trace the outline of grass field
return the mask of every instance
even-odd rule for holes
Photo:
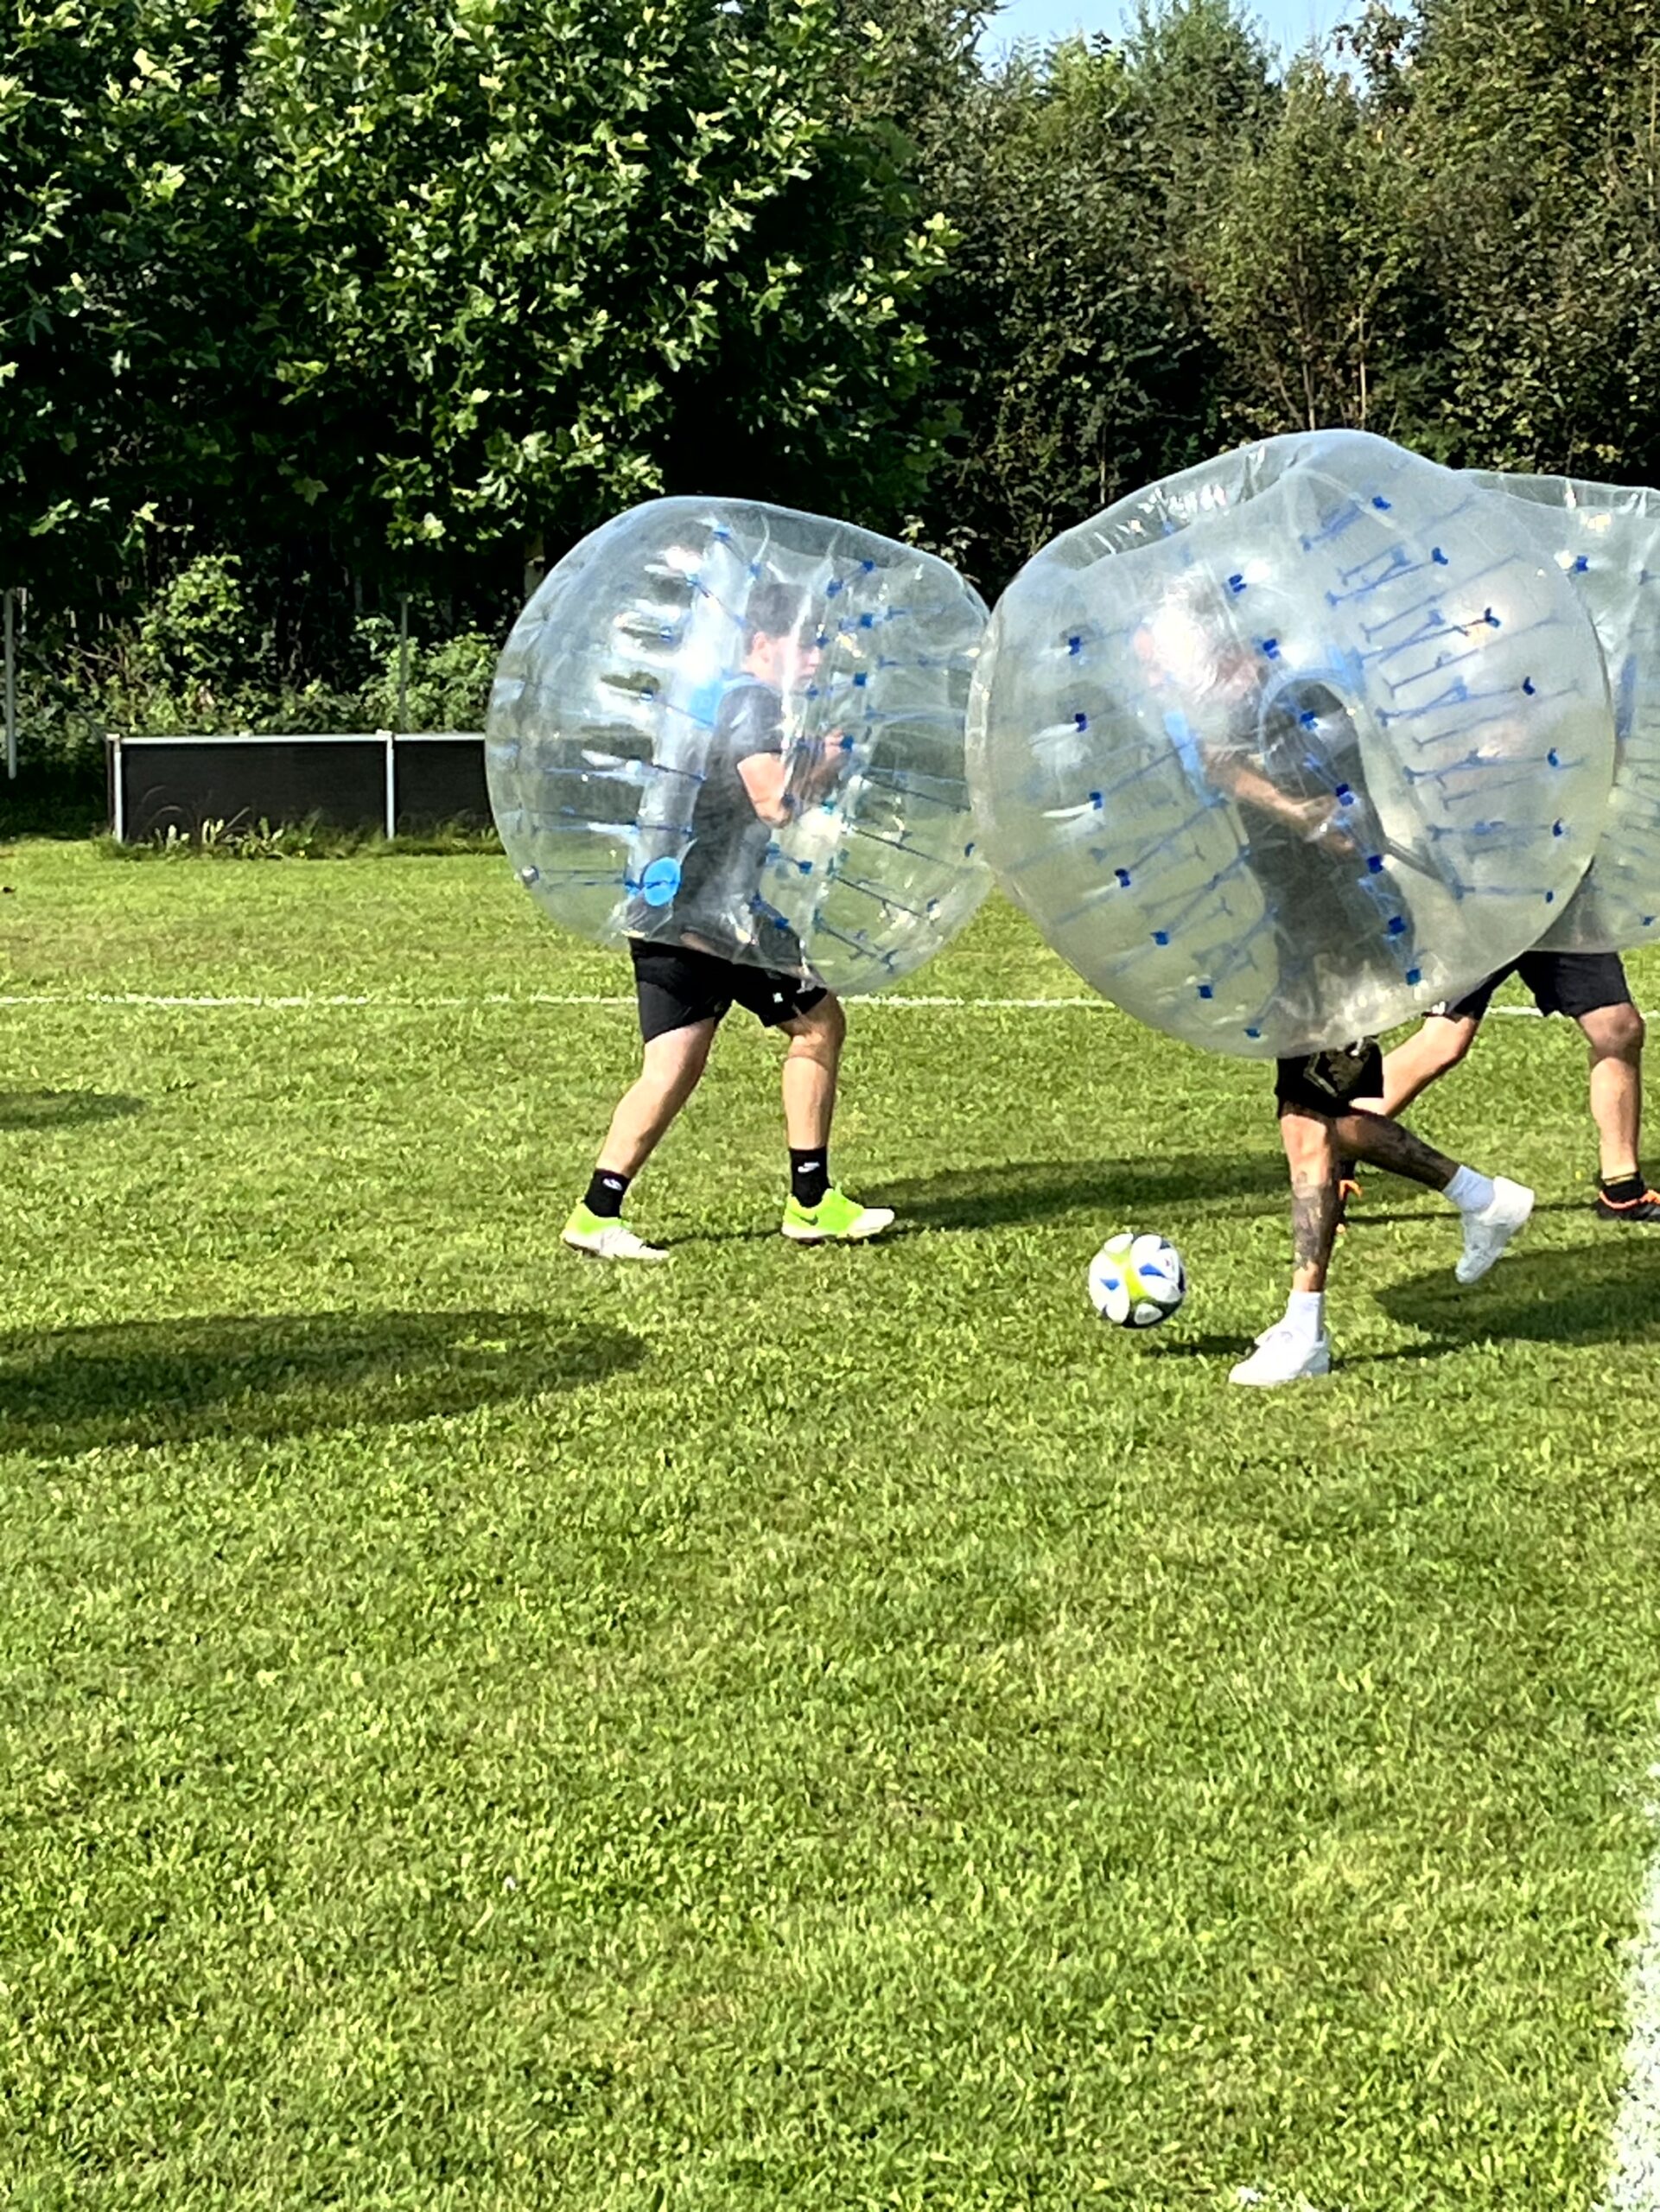
[[[1373,1176],[1331,1299],[1339,1374],[1267,1396],[1230,1389],[1226,1369],[1282,1300],[1288,1236],[1265,1071],[1197,1057],[1095,1007],[855,1010],[836,1172],[901,1220],[881,1247],[803,1252],[775,1235],[784,1184],[773,1046],[735,1016],[703,1093],[635,1193],[630,1217],[675,1248],[668,1268],[608,1271],[563,1251],[557,1234],[634,1052],[627,1007],[525,1001],[625,989],[622,962],[555,937],[492,858],[124,867],[44,842],[1,855],[4,1307],[0,1344],[0,2200],[20,2208],[568,2208],[573,2212],[1106,2207],[1219,2212],[1243,2199],[1364,2212],[1591,2207],[1603,2186],[1625,2031],[1625,1960],[1651,1840],[1642,1810],[1660,1679],[1660,1495],[1654,1434],[1660,1239],[1594,1224],[1580,1041],[1565,1025],[1497,1020],[1418,1124],[1449,1149],[1536,1183],[1542,1205],[1523,1245],[1475,1292],[1457,1292],[1448,1210]],[[1184,1313],[1145,1341],[1094,1320],[1083,1268],[1103,1236],[1129,1224],[1171,1235],[1194,1283]],[[913,986],[962,1000],[1070,996],[1078,987],[1003,909]]]

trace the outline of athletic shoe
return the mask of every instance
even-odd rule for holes
[[[1533,1191],[1504,1177],[1495,1177],[1493,1198],[1485,1209],[1463,1215],[1464,1249],[1454,1268],[1457,1281],[1470,1285],[1485,1274],[1530,1218],[1535,1202]]]
[[[1630,1223],[1660,1223],[1660,1193],[1646,1186],[1640,1195],[1630,1200],[1619,1201],[1612,1199],[1600,1190],[1593,1209],[1600,1218]]]
[[[619,1219],[599,1217],[583,1201],[576,1205],[562,1234],[564,1244],[602,1260],[661,1262],[670,1256],[665,1249],[648,1245]]]
[[[1256,1351],[1231,1369],[1229,1381],[1237,1384],[1269,1387],[1328,1375],[1332,1365],[1331,1340],[1323,1333],[1313,1338],[1282,1321],[1257,1338]]]
[[[854,1242],[871,1239],[887,1229],[895,1218],[892,1209],[862,1207],[837,1189],[830,1188],[816,1208],[803,1207],[792,1196],[787,1204],[780,1231],[786,1237],[806,1244],[831,1240]]]

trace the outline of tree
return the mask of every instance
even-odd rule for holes
[[[1206,324],[1226,359],[1229,426],[1252,436],[1345,424],[1393,435],[1413,414],[1414,347],[1434,328],[1433,310],[1416,278],[1413,174],[1400,156],[1397,132],[1376,114],[1355,81],[1309,53],[1293,64],[1270,128],[1235,162],[1198,244]]]
[[[0,553],[9,577],[62,594],[133,556],[148,524],[182,521],[221,500],[242,474],[250,424],[260,410],[258,283],[248,264],[239,95],[245,27],[239,0],[8,0],[0,105],[10,185],[0,218]]]
[[[962,243],[927,305],[930,344],[939,365],[938,391],[959,419],[951,461],[924,513],[929,531],[993,590],[1046,538],[1137,486],[1210,451],[1217,422],[1217,352],[1200,320],[1191,233],[1218,161],[1255,128],[1268,96],[1267,60],[1220,0],[1183,0],[1148,16],[1123,52],[1101,37],[1017,53],[961,106],[953,131],[937,149],[925,181]]]
[[[849,114],[845,87],[858,48],[830,0],[461,0],[446,11],[382,0],[257,0],[252,103],[263,130],[261,246],[294,301],[277,360],[308,490],[347,537],[473,559],[505,545],[566,543],[608,512],[662,490],[702,487],[811,503],[885,519],[904,505],[928,458],[916,404],[925,367],[915,301],[940,258],[939,228],[921,223],[891,147]]]

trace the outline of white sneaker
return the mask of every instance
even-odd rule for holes
[[[1472,1284],[1490,1269],[1529,1219],[1536,1200],[1533,1191],[1504,1177],[1494,1177],[1494,1196],[1486,1207],[1477,1212],[1463,1214],[1464,1249],[1453,1271],[1460,1284]]]
[[[649,1245],[618,1219],[603,1219],[590,1213],[585,1206],[578,1208],[563,1231],[563,1242],[571,1248],[606,1261],[665,1262],[670,1255],[665,1249]]]
[[[1282,1321],[1257,1338],[1256,1351],[1232,1369],[1229,1378],[1233,1383],[1269,1387],[1330,1374],[1332,1363],[1331,1342],[1325,1334],[1311,1338]]]

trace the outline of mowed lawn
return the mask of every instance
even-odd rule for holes
[[[1659,1236],[1594,1223],[1581,1042],[1564,1024],[1498,1019],[1417,1123],[1451,1151],[1536,1183],[1542,1207],[1518,1250],[1473,1292],[1453,1285],[1457,1228],[1441,1203],[1372,1175],[1330,1301],[1340,1370],[1329,1383],[1265,1395],[1231,1389],[1226,1370],[1282,1302],[1288,1235],[1266,1071],[1192,1054],[1102,1007],[975,1007],[1078,988],[1004,908],[908,988],[964,1003],[856,1009],[834,1165],[849,1188],[900,1213],[881,1246],[807,1252],[783,1242],[774,1046],[735,1015],[703,1090],[629,1207],[672,1263],[610,1271],[563,1250],[557,1234],[635,1052],[628,1007],[531,1002],[626,990],[626,963],[557,936],[492,858],[122,864],[68,844],[3,853],[0,1337],[0,2200],[25,2212],[315,2207],[653,2212],[1052,2208],[1221,2212],[1247,2190],[1327,2212],[1588,2211],[1603,2185],[1625,2033],[1625,1961],[1652,1840],[1643,1810],[1660,1686]],[[1096,1244],[1125,1225],[1171,1235],[1193,1282],[1182,1315],[1147,1339],[1097,1323],[1083,1283]]]

